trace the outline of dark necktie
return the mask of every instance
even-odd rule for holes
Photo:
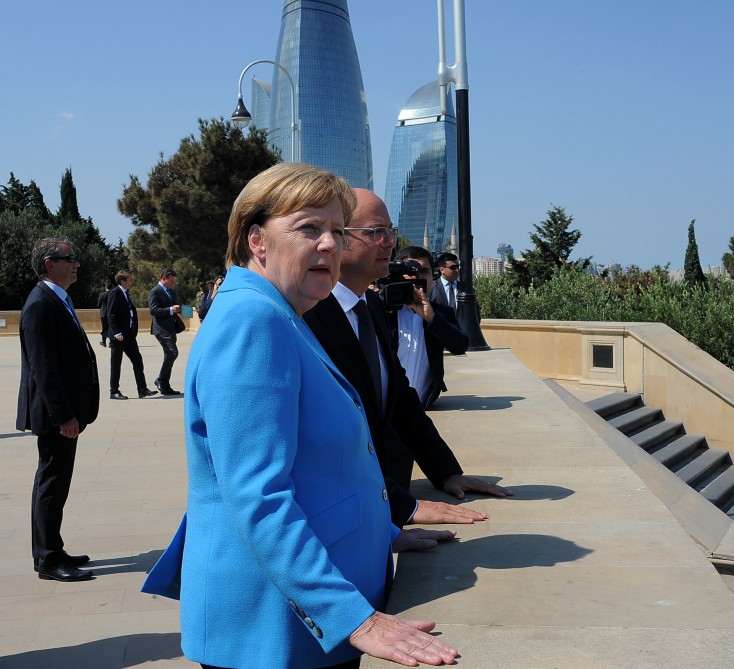
[[[456,299],[454,287],[453,282],[449,282],[448,286],[449,296],[449,306],[456,310]]]
[[[371,374],[376,397],[380,406],[382,403],[382,389],[380,365],[377,340],[373,322],[366,303],[364,300],[359,300],[352,310],[356,314],[358,321],[359,340],[363,352],[367,361]]]
[[[79,321],[74,309],[73,303],[69,295],[66,295],[65,301],[68,306],[71,313],[78,328],[83,331],[80,321]]]
[[[134,310],[132,303],[130,299],[127,291],[123,290],[123,293],[127,302],[129,310],[129,326],[131,329],[133,328],[134,318],[133,316]]]

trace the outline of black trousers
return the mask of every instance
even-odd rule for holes
[[[177,338],[175,332],[155,335],[163,350],[164,354],[164,359],[159,374],[158,378],[161,384],[165,388],[170,386],[170,379],[173,365],[178,356],[179,352],[176,344]]]
[[[39,456],[37,469],[34,480],[31,503],[31,530],[33,559],[43,566],[53,567],[60,562],[64,554],[64,543],[61,536],[61,528],[64,506],[68,498],[73,472],[77,442],[77,438],[69,439],[59,435],[38,435],[37,442]]]
[[[133,366],[133,370],[138,391],[141,391],[147,388],[142,357],[139,351],[136,338],[132,336],[128,336],[121,342],[114,338],[110,338],[110,391],[114,392],[119,390],[119,386],[123,353],[129,358]]]
[[[104,343],[108,336],[109,325],[108,318],[105,316],[100,318],[101,322],[101,339]]]

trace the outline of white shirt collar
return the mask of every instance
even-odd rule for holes
[[[339,282],[337,283],[332,291],[332,293],[339,303],[345,313],[350,312],[360,299],[365,299],[365,294],[358,296],[350,289]]]

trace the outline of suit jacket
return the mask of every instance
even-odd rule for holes
[[[52,435],[59,434],[59,426],[73,418],[77,419],[81,431],[97,417],[99,405],[99,386],[95,354],[86,336],[56,293],[41,281],[31,292],[22,310],[19,330],[21,349],[21,375],[16,423],[16,428],[20,430],[30,429],[34,434]]]
[[[178,304],[176,293],[174,289],[169,289],[170,298],[159,282],[150,292],[148,296],[148,306],[152,316],[151,325],[151,334],[156,335],[176,335],[176,328],[175,330],[177,316],[171,313],[170,309],[173,305]]]
[[[98,296],[98,300],[97,305],[100,311],[100,318],[107,318],[107,302],[109,295],[110,291],[105,290],[100,292]]]
[[[457,460],[426,414],[415,390],[410,386],[404,370],[398,361],[385,311],[378,296],[371,291],[367,291],[366,298],[388,369],[388,388],[387,407],[383,417],[381,398],[376,397],[368,365],[356,336],[341,306],[332,294],[304,315],[304,319],[337,367],[357,390],[364,403],[371,432],[388,484],[393,522],[397,525],[403,525],[414,512],[416,501],[406,490],[390,480],[389,455],[391,450],[406,448],[435,487],[439,488],[449,476],[463,473]]]
[[[130,309],[124,293],[121,287],[117,286],[109,292],[108,296],[107,309],[109,327],[108,331],[110,340],[117,334],[122,334],[124,339],[131,337],[136,337],[138,332],[138,320],[136,308],[133,303],[132,314],[132,328],[130,324]]]
[[[440,277],[434,281],[434,282],[429,295],[429,299],[432,303],[436,303],[445,306],[449,307],[448,301],[441,278]]]
[[[197,334],[188,359],[185,387],[185,423],[189,486],[186,523],[150,575],[143,590],[172,595],[169,586],[180,568],[181,629],[183,651],[192,661],[223,667],[321,667],[343,662],[359,654],[347,641],[349,634],[385,602],[386,581],[392,578],[391,543],[398,531],[391,524],[384,483],[359,396],[332,363],[314,337],[271,283],[244,268],[232,267],[218,293],[218,308],[211,311]]]
[[[468,337],[461,328],[453,308],[430,301],[434,311],[434,319],[430,324],[423,321],[424,341],[430,372],[432,387],[425,405],[428,408],[439,396],[441,392],[447,390],[444,381],[444,349],[455,355],[462,355],[466,352],[469,342]],[[397,332],[398,326],[397,311],[389,315],[390,324],[397,341]]]

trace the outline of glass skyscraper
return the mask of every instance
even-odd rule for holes
[[[388,167],[385,199],[392,222],[400,228],[400,236],[407,238],[415,245],[424,246],[427,239],[430,252],[443,251],[449,246],[453,227],[458,232],[458,200],[456,120],[450,95],[447,101],[447,114],[442,116],[437,80],[417,89],[399,114],[393,137]]]
[[[280,33],[275,58],[290,74],[297,89],[298,113],[300,120],[301,161],[328,169],[347,179],[352,186],[373,189],[371,147],[364,88],[346,0],[284,0]],[[291,155],[291,87],[279,68],[275,68],[271,94],[270,120],[268,126],[270,142],[278,148],[285,160]]]
[[[251,107],[252,125],[259,129],[268,130],[270,117],[271,83],[254,77],[253,76],[251,90]]]

